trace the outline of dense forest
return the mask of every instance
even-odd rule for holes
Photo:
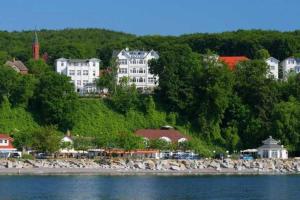
[[[3,66],[0,69],[0,95],[1,99],[0,116],[0,131],[12,134],[20,140],[19,144],[30,146],[33,141],[27,141],[39,128],[44,127],[62,132],[69,130],[80,136],[94,136],[99,141],[98,146],[138,146],[138,140],[132,136],[133,131],[140,128],[157,128],[168,123],[193,137],[192,147],[203,154],[209,154],[210,150],[215,149],[235,151],[241,149],[258,147],[261,141],[270,135],[281,140],[293,154],[297,154],[300,149],[300,76],[292,73],[287,81],[275,80],[267,77],[268,69],[264,61],[265,56],[270,55],[280,60],[290,56],[298,56],[300,51],[300,31],[288,32],[253,30],[206,34],[202,33],[178,36],[140,36],[98,29],[67,29],[63,30],[42,30],[38,32],[42,53],[47,53],[48,57],[47,63],[31,60],[31,47],[33,31],[13,32],[0,31],[0,64],[14,57],[26,63],[31,74],[24,77]],[[93,98],[87,99],[79,98],[74,92],[68,78],[53,72],[53,63],[56,58],[84,58],[97,57],[102,60],[102,69],[109,67],[113,68],[112,55],[113,50],[125,48],[152,50],[159,51],[160,59],[151,62],[151,71],[160,77],[159,86],[152,95],[140,94],[136,89],[125,82],[119,85],[115,85],[114,70],[100,79],[98,87],[109,87],[111,95],[108,99]],[[223,55],[245,55],[252,60],[239,63],[235,71],[230,71],[224,64],[206,59],[212,53]],[[127,137],[118,137],[124,133]]]

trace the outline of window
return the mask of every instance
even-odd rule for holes
[[[134,83],[138,81],[135,79],[137,78],[133,77],[132,82],[134,82]]]
[[[77,70],[77,75],[81,75],[81,70]]]
[[[140,75],[141,74],[145,71],[141,68],[139,70]]]
[[[132,64],[137,64],[136,60],[134,58],[132,61]]]
[[[61,66],[64,66],[64,64],[65,63],[61,62]]]
[[[4,140],[4,143],[7,144],[9,142],[6,140]]]
[[[144,80],[141,76],[139,79],[139,82],[144,82]]]
[[[83,80],[83,86],[87,85],[88,84],[88,80]]]
[[[149,83],[153,83],[154,82],[154,78],[152,77],[148,77],[148,81]]]
[[[74,62],[74,66],[78,66],[78,63],[76,62]]]
[[[72,75],[70,76],[75,75],[75,70],[70,70],[69,73],[69,75]]]
[[[83,75],[88,75],[88,70],[83,70]]]
[[[96,72],[94,70],[93,72],[93,76],[96,76]]]
[[[271,70],[275,70],[275,66],[271,66]]]
[[[119,71],[120,74],[127,74],[127,68],[120,68]]]
[[[133,68],[133,73],[137,73],[137,72],[136,68]]]
[[[125,59],[120,59],[119,62],[120,65],[126,65],[127,64],[127,60]]]
[[[143,64],[144,63],[143,60],[139,60],[139,64]]]
[[[3,142],[3,140],[0,140],[0,144],[4,143]]]
[[[96,66],[96,64],[97,63],[93,62],[93,66]]]
[[[263,150],[263,158],[268,158],[269,157],[268,152],[268,150]]]
[[[77,80],[77,86],[81,86],[81,80]]]
[[[272,158],[278,158],[278,151],[276,150],[272,150],[271,155]]]

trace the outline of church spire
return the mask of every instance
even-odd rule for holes
[[[39,58],[39,50],[40,48],[38,38],[37,33],[35,30],[35,35],[32,46],[33,59],[36,60],[40,59]]]
[[[37,32],[35,31],[34,43],[33,41],[34,44],[38,44],[39,43],[38,40]]]

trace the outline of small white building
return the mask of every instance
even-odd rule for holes
[[[291,57],[287,58],[280,63],[282,67],[283,74],[283,78],[286,79],[288,77],[289,73],[293,72],[298,73],[300,72],[300,58],[296,58]]]
[[[288,151],[282,146],[284,145],[280,145],[280,140],[278,140],[278,141],[272,138],[272,136],[269,136],[269,138],[263,141],[263,145],[257,149],[257,150],[259,157],[264,158],[272,158],[287,159],[288,157]]]
[[[123,77],[128,77],[131,84],[135,84],[137,88],[142,90],[143,91],[150,89],[150,90],[157,86],[158,84],[158,77],[150,73],[149,68],[148,62],[152,59],[158,59],[159,57],[158,53],[157,52],[153,50],[149,51],[145,51],[135,50],[131,51],[127,48],[120,51],[114,52],[114,55],[113,55],[116,59],[118,66],[118,71],[117,78],[118,84]]]
[[[269,74],[266,76],[271,77],[275,79],[278,79],[279,73],[279,60],[275,59],[277,58],[271,57],[267,59],[266,58],[266,62],[269,67]]]
[[[63,74],[71,78],[71,80],[75,87],[76,91],[83,94],[84,93],[88,93],[97,92],[95,81],[99,78],[100,64],[100,60],[96,58],[86,59],[70,59],[60,58],[56,60],[56,64],[55,68],[57,73]]]

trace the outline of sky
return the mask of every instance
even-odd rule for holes
[[[0,30],[15,31],[39,29],[89,28],[102,28],[130,33],[138,35],[177,35],[201,32],[216,32],[231,31],[241,29],[262,29],[288,31],[300,29],[300,0],[1,0],[0,13]]]

